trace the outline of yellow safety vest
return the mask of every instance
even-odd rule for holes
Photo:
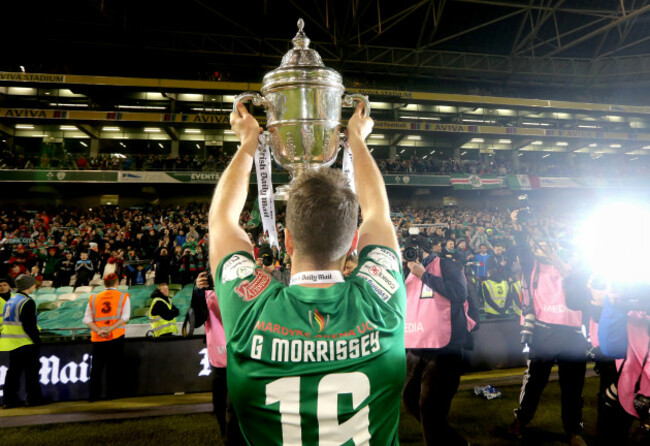
[[[516,300],[513,306],[513,310],[517,315],[521,316],[522,312],[522,300],[521,281],[516,281],[511,284],[511,292],[516,296]]]
[[[169,321],[164,319],[160,316],[153,316],[151,312],[153,308],[157,301],[161,301],[165,303],[171,311],[172,307],[171,298],[169,302],[164,299],[157,297],[153,301],[150,307],[149,312],[149,316],[151,327],[154,337],[158,337],[162,335],[170,333],[174,334],[178,333],[177,323],[175,318]]]
[[[4,305],[3,311],[2,334],[0,337],[0,351],[11,351],[26,345],[30,345],[34,343],[26,332],[25,332],[20,318],[20,314],[24,305],[30,298],[20,293],[15,293]]]
[[[4,317],[4,308],[8,300],[6,301],[3,300],[5,299],[0,298],[0,334],[2,331],[2,325]],[[13,294],[10,293],[10,300],[12,296],[13,298]]]
[[[491,280],[485,280],[484,284],[488,290],[489,294],[491,298],[498,307],[503,309],[506,303],[509,287],[507,281],[496,282]],[[486,302],[484,305],[486,313],[495,315],[499,315],[501,314]]]

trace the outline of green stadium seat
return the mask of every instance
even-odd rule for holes
[[[129,289],[130,288],[126,285],[120,285],[116,288],[120,291],[128,291]]]
[[[172,290],[177,291],[181,291],[183,288],[184,287],[180,284],[171,284],[168,286],[170,291]]]
[[[63,286],[65,287],[60,287],[55,290],[56,294],[61,294],[72,293],[74,292],[74,288],[71,286]]]
[[[52,293],[44,293],[42,294],[38,294],[33,297],[36,303],[49,302],[57,300],[58,296],[56,294]]]
[[[39,312],[42,311],[47,311],[54,310],[58,309],[61,303],[62,302],[56,301],[52,301],[48,302],[43,302],[39,304],[37,309]]]
[[[38,289],[35,293],[37,295],[43,294],[47,294],[54,293],[56,289],[52,287],[43,287],[42,285],[42,287]]]
[[[145,307],[147,308],[136,308],[133,313],[133,317],[135,318],[146,317],[148,318],[149,312],[149,307]]]
[[[103,285],[101,285],[94,288],[93,287],[92,293],[98,293],[105,290],[107,288]]]

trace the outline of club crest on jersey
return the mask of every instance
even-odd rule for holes
[[[313,312],[310,309],[309,314],[309,321],[311,326],[313,330],[318,330],[319,333],[323,331],[328,325],[330,320],[330,315],[326,315],[326,317],[320,314],[320,312],[315,308]]]
[[[246,280],[242,281],[234,290],[244,301],[250,301],[258,297],[271,283],[271,276],[260,269],[256,269],[253,273],[254,277],[252,281]]]

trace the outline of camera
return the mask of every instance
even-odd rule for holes
[[[639,393],[636,393],[633,400],[633,405],[637,413],[642,421],[650,420],[650,397]]]
[[[422,260],[422,250],[420,247],[420,233],[419,228],[415,227],[410,227],[407,232],[406,239],[404,243],[405,247],[403,254],[404,260],[408,262]]]
[[[262,257],[262,264],[265,266],[270,266],[273,264],[274,260],[272,255],[270,254],[263,254]]]
[[[532,213],[529,204],[527,194],[522,195],[518,196],[518,201],[519,207],[518,205],[519,210],[517,214],[517,222],[525,224],[530,222],[532,218]]]
[[[408,262],[419,260],[421,255],[420,250],[418,246],[409,246],[404,249],[403,258]]]

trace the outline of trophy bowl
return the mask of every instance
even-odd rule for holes
[[[370,105],[367,97],[359,94],[344,95],[344,88],[340,74],[332,69],[325,67],[318,52],[309,48],[310,41],[303,31],[304,23],[301,18],[298,22],[298,32],[292,41],[294,47],[285,54],[279,67],[265,75],[262,82],[261,95],[253,92],[245,92],[236,97],[233,104],[233,109],[236,113],[239,102],[250,100],[255,106],[264,106],[267,116],[266,142],[270,147],[275,161],[289,172],[293,179],[304,170],[328,167],[336,160],[340,146],[341,106],[353,106],[354,101],[364,102],[364,116],[370,115]],[[276,194],[276,199],[286,199],[287,184],[279,187]]]

